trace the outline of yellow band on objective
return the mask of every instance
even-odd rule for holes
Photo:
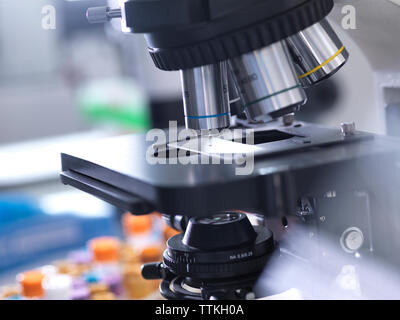
[[[334,55],[324,62],[315,68],[308,72],[298,77],[300,79],[304,78],[308,76],[321,68],[330,62],[335,58],[344,50],[344,46],[342,46],[338,51],[338,52],[334,54]]]

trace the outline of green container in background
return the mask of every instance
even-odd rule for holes
[[[148,100],[143,90],[133,81],[129,79],[106,79],[108,80],[93,81],[80,88],[77,95],[77,102],[80,110],[86,119],[91,123],[97,125],[106,125],[116,127],[123,130],[127,130],[137,132],[142,132],[151,128],[151,123],[150,108]]]

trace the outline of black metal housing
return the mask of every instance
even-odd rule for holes
[[[248,218],[244,213],[236,212],[224,212],[204,218],[192,218],[184,234],[178,234],[168,240],[162,263],[150,263],[142,266],[142,275],[147,279],[163,279],[161,286],[161,292],[166,298],[173,299],[181,298],[186,299],[196,299],[203,298],[207,299],[211,296],[219,299],[224,298],[245,299],[247,293],[253,292],[252,288],[258,275],[262,272],[267,262],[272,255],[277,245],[274,241],[272,232],[265,227],[259,226],[252,226]],[[187,286],[194,288],[194,290],[188,290]]]
[[[164,253],[164,263],[175,275],[190,277],[198,279],[231,278],[252,273],[261,272],[270,254],[274,251],[275,247],[272,234],[269,230],[263,227],[254,227],[256,234],[256,238],[251,244],[234,246],[216,251],[210,250],[201,250],[185,245],[182,241],[183,235],[179,234],[168,240],[167,244],[168,248]],[[205,241],[212,236],[209,232],[204,232],[198,235]],[[225,231],[226,237],[233,237],[236,235]]]
[[[136,0],[127,0],[124,7],[125,21],[127,30],[134,33],[144,33],[148,43],[150,53],[156,66],[163,70],[176,70],[187,69],[220,62],[261,48],[288,37],[312,25],[327,16],[333,7],[333,0],[190,0],[154,0],[150,1]]]

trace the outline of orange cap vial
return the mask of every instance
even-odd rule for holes
[[[152,246],[148,246],[142,249],[140,256],[143,263],[155,262],[160,260],[162,257],[163,252],[161,247],[159,246],[154,245]]]
[[[116,262],[119,258],[119,242],[117,238],[111,237],[98,237],[100,238],[95,238],[89,241],[89,247],[91,251],[93,256],[93,260],[97,262]]]
[[[42,284],[42,282],[44,278],[44,274],[41,272],[37,270],[31,270],[33,271],[28,271],[20,274],[16,277],[21,287],[22,294],[23,296],[28,298],[43,297],[44,295],[44,290]]]
[[[152,227],[153,227],[152,222],[152,217],[149,215],[139,216],[135,216],[128,212],[123,215],[122,220],[122,221],[124,232],[126,236],[144,233],[151,231]]]

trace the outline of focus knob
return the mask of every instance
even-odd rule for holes
[[[144,279],[149,280],[160,279],[164,279],[166,276],[167,271],[164,266],[162,262],[158,262],[156,263],[148,263],[143,265],[141,271],[141,273]]]

